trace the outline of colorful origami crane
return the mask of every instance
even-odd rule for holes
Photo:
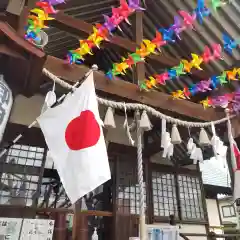
[[[36,14],[40,20],[45,20],[43,21],[50,20],[54,20],[54,18],[50,17],[49,18],[49,14],[45,12],[45,11],[41,9],[35,8],[36,9],[32,9],[31,12],[32,13]]]
[[[179,16],[175,16],[174,19],[174,24],[169,28],[172,29],[174,31],[178,39],[181,40],[180,34],[185,28],[182,24],[180,19]]]
[[[222,59],[222,46],[219,44],[216,43],[212,45],[213,53],[214,58],[217,59]]]
[[[194,11],[198,20],[200,23],[201,25],[203,22],[203,18],[208,16],[210,15],[210,11],[205,5],[205,4],[204,0],[198,0],[197,3],[197,7]]]
[[[171,79],[170,78],[169,73],[167,72],[164,73],[155,75],[155,77],[158,83],[162,85],[165,85],[167,80]]]
[[[193,54],[192,52],[191,57],[192,55],[192,59],[191,63],[192,67],[195,67],[196,69],[203,70],[200,66],[202,64],[203,60],[204,59],[196,54]]]
[[[236,49],[238,45],[239,44],[226,34],[223,34],[224,48],[225,52],[226,50],[231,56],[233,52],[233,49]]]
[[[232,81],[237,80],[237,74],[239,73],[239,69],[235,68],[231,71],[226,71],[226,74],[229,81]]]
[[[208,63],[214,59],[214,58],[209,47],[207,46],[205,46],[204,51],[203,55],[202,53],[202,58],[204,63]]]
[[[211,105],[211,100],[208,98],[206,98],[206,99],[199,102],[203,105],[204,109],[206,109],[210,107]]]
[[[52,6],[60,4],[65,3],[65,0],[41,0],[41,2],[47,2],[52,5],[54,5]]]
[[[142,10],[140,11],[146,10],[144,8],[140,7],[140,0],[128,0],[129,7],[132,9],[137,10]]]
[[[45,13],[50,14],[55,14],[58,12],[54,9],[53,5],[48,2],[44,1],[40,2],[38,2],[37,1],[36,6],[42,8]]]
[[[174,100],[177,99],[186,99],[186,98],[183,91],[182,90],[178,90],[174,92],[172,92],[172,97]]]
[[[220,0],[211,0],[212,9],[213,8],[215,12],[216,12],[219,7],[221,7],[227,3]]]
[[[174,38],[174,30],[170,28],[168,29],[163,28],[159,29],[159,32],[163,33],[162,34],[163,40],[167,42],[173,42],[174,44],[175,40],[176,39],[172,39]]]
[[[159,31],[156,31],[156,36],[152,41],[153,44],[155,44],[158,50],[161,51],[161,50],[160,48],[168,43],[166,42],[168,41],[163,40],[162,35]]]
[[[182,11],[177,12],[183,17],[184,26],[187,28],[194,29],[194,26],[193,25],[196,19],[196,13],[192,13],[194,14],[192,15],[187,12],[180,10]]]
[[[222,85],[228,83],[227,78],[227,73],[225,71],[219,76],[218,77],[219,83]]]
[[[190,62],[184,59],[182,59],[181,62],[183,63],[184,67],[184,71],[188,72],[189,74],[191,72],[192,66],[192,62]]]
[[[177,66],[172,68],[176,71],[176,76],[178,77],[187,73],[183,70],[186,70],[184,69],[184,65],[181,61],[180,64]]]
[[[145,39],[143,39],[143,42],[146,47],[147,50],[149,54],[156,54],[155,49],[156,51],[156,47],[157,47],[155,43],[153,43],[149,40]]]
[[[210,78],[209,80],[203,80],[196,84],[196,91],[201,92],[211,91],[212,89],[210,88],[211,82]]]

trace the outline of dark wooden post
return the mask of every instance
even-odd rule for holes
[[[53,239],[56,240],[66,240],[67,236],[67,226],[66,217],[66,213],[56,212],[58,213],[52,213],[51,216],[55,221],[54,230],[54,235]]]
[[[143,11],[136,11],[136,13],[134,25],[134,31],[133,35],[135,38],[136,43],[140,46],[141,42],[142,44],[143,36]],[[137,63],[134,75],[134,83],[138,85],[140,85],[140,82],[144,80],[145,78],[145,63],[143,62]]]
[[[88,240],[88,220],[86,215],[82,214],[81,213],[81,200],[79,200],[79,201],[75,203],[74,210],[73,226],[72,231],[72,240]]]

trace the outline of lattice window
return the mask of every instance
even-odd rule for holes
[[[169,217],[169,215],[174,214],[175,216],[179,215],[177,213],[177,207],[176,188],[173,174],[169,174],[157,172],[152,172],[152,182],[153,194],[153,198],[154,216],[160,216]]]
[[[125,161],[119,161],[119,167],[118,182],[119,180],[118,189],[117,201],[118,207],[118,212],[120,212],[126,214],[139,214],[139,208],[140,198],[139,200],[140,194],[139,187],[137,179],[137,170],[135,165]],[[145,199],[145,208],[146,206],[146,192],[145,187],[144,185]]]
[[[36,192],[39,180],[39,175],[42,164],[44,157],[44,148],[21,145],[16,144],[11,147],[6,155],[1,159],[0,166],[1,179],[0,192],[0,204],[21,205],[25,205],[29,206],[32,205],[32,200],[33,196]],[[37,171],[35,167],[38,167]]]
[[[180,198],[181,209],[182,219],[187,220],[196,219],[200,220],[204,220],[204,213],[202,203],[202,198],[200,185],[199,178],[190,176],[178,175],[179,190]]]

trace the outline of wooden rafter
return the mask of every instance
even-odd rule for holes
[[[140,92],[140,91],[137,85],[129,83],[119,79],[110,82],[102,72],[95,73],[96,84],[96,88],[101,91],[118,96],[129,101],[144,103],[153,107],[169,111],[198,119],[209,121],[215,120],[223,117],[223,113],[218,113],[213,109],[204,110],[201,105],[187,101],[174,101],[167,94],[159,92]],[[35,47],[18,35],[16,31],[10,27],[7,23],[0,22],[0,30],[2,34],[8,38],[9,47],[13,46],[22,54],[27,53],[29,61],[26,61],[28,66],[27,73],[21,75],[16,71],[13,79],[24,78],[24,84],[30,87],[32,94],[36,91],[40,84],[41,79],[40,79],[42,68],[45,67],[56,75],[73,82],[81,78],[88,69],[86,66],[68,66],[63,60],[48,56],[45,63],[45,53]],[[21,71],[23,67],[20,67],[19,71]],[[86,23],[87,28],[90,26]],[[126,38],[125,41],[129,41]]]
[[[210,109],[204,110],[202,106],[199,104],[184,100],[174,100],[168,95],[164,93],[160,92],[150,92],[140,91],[137,85],[118,79],[114,81],[110,81],[102,72],[99,71],[95,73],[95,80],[96,88],[101,91],[127,99],[131,101],[142,103],[157,108],[170,111],[176,113],[190,117],[207,121],[211,121],[216,120],[223,117],[225,115],[222,113],[217,113],[214,109]],[[71,82],[75,82],[81,78],[89,69],[89,68],[83,65],[79,66],[70,66],[66,64],[63,60],[50,56],[48,56],[44,67],[50,71],[54,74],[62,78]]]

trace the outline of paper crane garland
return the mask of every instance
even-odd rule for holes
[[[161,51],[161,47],[169,43],[175,43],[177,39],[181,40],[181,32],[187,29],[194,29],[194,23],[198,20],[201,24],[204,18],[210,16],[210,10],[205,5],[205,0],[198,0],[197,6],[192,14],[182,10],[178,11],[179,15],[174,17],[174,23],[168,28],[161,28],[156,31],[156,37],[152,40],[144,39],[141,44],[140,48],[136,49],[134,54],[138,55],[138,60],[133,63],[129,64],[127,62],[131,56],[129,53],[127,58],[122,57],[122,61],[119,63],[114,63],[112,68],[106,74],[107,77],[111,79],[118,75],[125,75],[127,69],[132,68],[132,66],[142,61],[148,56],[152,54],[156,54],[156,50]],[[208,48],[205,53],[204,58],[199,56],[196,54],[192,54],[192,60],[190,64],[186,59],[181,62],[184,64],[184,72],[190,72],[193,67],[197,69],[202,70],[200,66],[202,62],[207,63],[211,60],[217,59],[221,58],[221,45],[217,44],[212,45],[213,55],[211,59],[209,55],[210,53]],[[226,47],[223,49],[232,49],[237,47],[233,44],[225,41],[229,40],[225,36],[224,39]],[[170,70],[169,77],[177,77],[180,75],[178,71],[177,74],[174,70]],[[123,64],[126,63],[128,67],[123,70],[119,67],[119,71],[116,71],[116,66]],[[224,5],[219,3],[217,7],[217,3],[213,1],[212,3],[214,9]],[[143,83],[140,88],[149,89]]]
[[[52,1],[48,0],[43,0],[45,1],[40,1],[36,3],[36,8],[32,9],[29,16],[28,17],[27,25],[25,28],[26,32],[25,33],[25,39],[29,41],[35,45],[39,47],[42,47],[46,45],[48,40],[46,33],[42,30],[47,28],[49,26],[45,25],[45,21],[53,20],[54,18],[49,16],[49,14],[56,14],[57,12],[53,6],[64,2],[65,1],[59,0]]]
[[[104,19],[104,24],[97,24],[93,27],[93,31],[86,40],[81,40],[79,48],[74,50],[70,50],[67,55],[68,63],[73,64],[75,63],[78,64],[83,62],[86,55],[93,55],[93,51],[92,51],[94,47],[100,48],[101,43],[104,41],[108,41],[109,37],[111,36],[113,31],[117,28],[119,28],[120,23],[124,21],[130,24],[128,17],[137,10],[145,10],[140,7],[140,0],[128,0],[128,4],[125,0],[120,0],[120,6],[117,8],[112,8],[112,16],[103,15]],[[124,71],[124,67],[120,66],[116,66],[117,71]],[[111,74],[108,75],[111,77]]]
[[[226,49],[220,45],[222,44],[215,43],[211,45],[211,47],[205,45],[204,50],[200,56],[195,53],[191,53],[192,60],[181,59],[179,65],[167,70],[165,73],[160,74],[156,74],[152,76],[145,80],[140,86],[140,88],[145,90],[149,90],[155,87],[159,84],[161,85],[165,85],[166,81],[173,80],[176,78],[191,72],[194,69],[202,70],[202,63],[207,64],[212,61],[216,61],[223,58],[223,52]],[[209,82],[212,82],[213,88],[215,89],[219,83],[222,85],[228,83],[227,79],[230,80],[237,80],[236,75],[238,70],[223,72],[221,76],[213,76],[210,80],[202,81],[196,85],[196,88],[192,87],[186,91],[186,88],[184,89],[187,94],[184,98],[189,98],[190,95],[194,95],[198,92],[212,91],[211,90]],[[175,100],[175,96],[179,96],[180,99],[183,99],[182,95],[178,93],[182,90],[178,90],[172,94]],[[238,45],[239,40],[231,40],[234,42]],[[225,34],[223,34],[223,42],[224,38]]]
[[[223,71],[221,75],[217,76],[213,76],[210,78],[206,80],[202,80],[198,83],[194,84],[190,87],[186,87],[182,90],[179,90],[172,92],[172,95],[173,99],[187,99],[197,94],[198,93],[203,92],[210,91],[217,88],[219,85],[223,85],[229,82],[230,81],[237,81],[240,77],[240,68],[234,68],[231,70],[227,71]],[[208,103],[208,102],[203,101],[205,102],[202,102],[205,107],[207,107]]]
[[[239,114],[240,112],[240,89],[236,91],[231,93],[226,93],[226,94],[215,97],[208,97],[200,102],[203,106],[205,109],[211,107],[216,107],[229,108],[229,110],[235,113]]]

